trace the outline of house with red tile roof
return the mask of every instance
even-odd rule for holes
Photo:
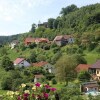
[[[26,46],[31,44],[32,43],[36,42],[35,41],[35,38],[29,37],[25,39],[24,42]]]
[[[74,39],[73,36],[69,35],[58,35],[60,36],[56,36],[53,41],[55,43],[59,46],[63,46],[69,43],[74,43]]]
[[[100,79],[100,60],[97,60],[99,61],[95,61],[97,62],[93,64],[89,67],[89,71],[92,75],[96,75],[95,76],[99,81]]]
[[[82,71],[88,71],[88,70],[91,65],[87,64],[79,64],[75,69],[76,72],[78,73]]]
[[[49,43],[49,42],[48,38],[35,38],[29,37],[25,39],[24,42],[26,46],[31,44],[34,43],[38,44],[41,43]]]
[[[31,65],[27,60],[26,62],[25,58],[17,58],[14,62],[14,66],[25,67],[29,67]]]
[[[54,66],[47,62],[43,61],[35,63],[33,63],[33,66],[38,67],[42,67],[44,70],[49,72],[50,73],[54,73]]]
[[[49,43],[49,42],[48,38],[35,38],[35,42],[36,44],[43,43]]]

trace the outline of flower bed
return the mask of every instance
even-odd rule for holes
[[[19,89],[20,90],[13,92],[15,91],[8,91],[7,94],[6,98],[10,98],[10,100],[55,100],[55,96],[56,88],[54,88],[48,85],[49,84],[43,84],[37,83],[35,84],[29,85],[25,84],[21,84],[21,85]]]

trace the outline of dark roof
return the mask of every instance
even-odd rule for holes
[[[99,68],[100,70],[100,60],[99,60],[89,68],[97,68],[98,69]]]
[[[86,84],[88,85],[84,85],[84,87],[92,88],[93,87],[99,87],[99,85],[97,84]]]
[[[86,82],[81,84],[82,86],[90,88],[88,87],[99,87],[99,86],[96,81],[92,81],[90,82]]]

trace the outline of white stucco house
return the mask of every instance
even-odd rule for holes
[[[47,62],[43,61],[37,63],[33,63],[33,66],[38,67],[42,67],[44,70],[49,72],[50,73],[54,73],[54,66],[51,64]]]
[[[17,58],[14,62],[14,66],[25,67],[29,67],[31,65],[27,60],[26,62],[25,58]]]
[[[11,42],[10,45],[11,49],[14,49],[16,45],[17,47],[18,43],[18,42],[19,41],[15,40]]]

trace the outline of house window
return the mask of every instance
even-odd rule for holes
[[[99,71],[97,71],[97,74],[99,74]]]

